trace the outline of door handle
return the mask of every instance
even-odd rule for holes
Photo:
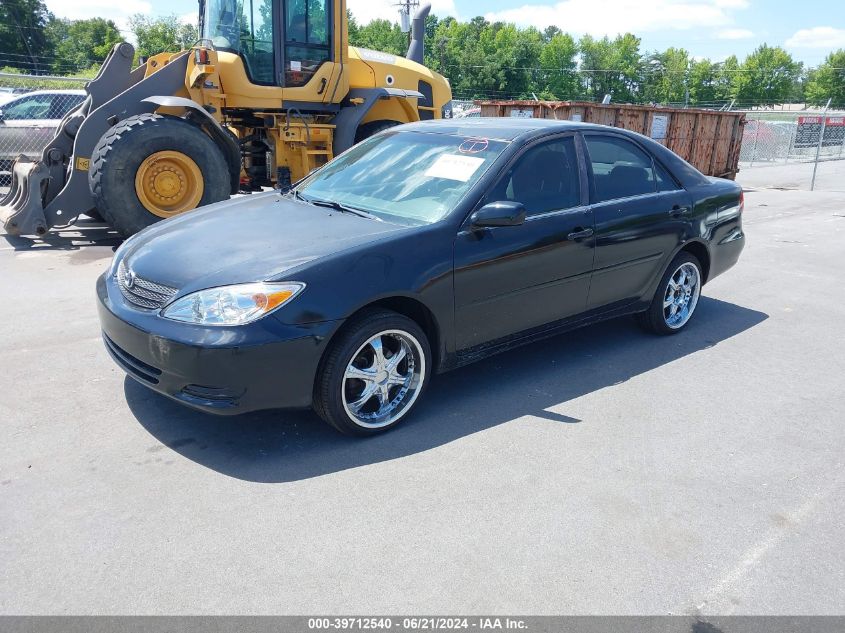
[[[678,217],[690,211],[690,206],[683,206],[676,204],[672,206],[671,216]]]
[[[326,88],[327,84],[327,80],[324,76],[321,80],[320,87],[317,92],[318,95],[322,95]]]
[[[585,229],[581,229],[571,232],[567,235],[567,240],[576,240],[586,238],[592,236],[595,231],[591,228],[587,228]]]

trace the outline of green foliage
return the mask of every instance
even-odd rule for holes
[[[794,61],[784,49],[763,44],[748,56],[742,65],[742,72],[734,73],[732,84],[732,96],[743,102],[757,103],[786,102],[796,95],[796,83],[802,71],[802,65]]]
[[[176,15],[172,15],[154,18],[141,14],[135,14],[129,18],[130,27],[137,40],[137,52],[139,56],[149,56],[164,52],[176,52],[190,47],[198,38],[196,26],[181,23]]]
[[[583,81],[587,94],[595,100],[601,100],[606,94],[610,94],[615,102],[633,102],[637,100],[643,62],[639,51],[640,39],[627,32],[611,40],[607,37],[598,40],[588,35],[583,36],[578,44],[581,55],[581,69],[584,73]]]
[[[364,26],[356,26],[354,37],[351,25],[350,26],[350,41],[356,46],[397,55],[403,55],[408,49],[408,35],[402,32],[398,24],[385,19],[377,19]]]
[[[55,58],[52,65],[52,72],[59,74],[88,68],[94,64],[101,63],[115,44],[123,40],[117,27],[113,21],[100,18],[82,20],[54,19],[47,24],[47,33]]]
[[[643,99],[648,102],[660,103],[681,102],[686,102],[688,85],[690,80],[691,64],[689,54],[685,49],[670,48],[663,52],[655,52],[645,56],[643,69],[644,73],[641,89]]]
[[[845,108],[845,49],[840,49],[829,54],[823,63],[816,69],[811,72],[805,90],[806,99],[810,103],[821,106],[825,106],[830,98],[832,107]]]
[[[539,64],[543,72],[543,82],[541,90],[545,99],[562,100],[571,100],[576,99],[580,96],[581,90],[580,78],[577,72],[576,56],[578,52],[577,44],[569,34],[562,33],[555,27],[548,27],[544,34],[545,43],[542,48],[539,58]]]
[[[51,49],[46,32],[46,27],[51,17],[43,0],[1,0],[0,5],[0,61],[3,65],[24,70],[28,72],[44,72],[49,69]]]

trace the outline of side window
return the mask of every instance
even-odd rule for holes
[[[46,94],[44,95],[35,95],[23,98],[3,108],[4,118],[8,120],[43,119],[47,119],[52,101],[52,95]]]
[[[672,177],[665,168],[656,161],[654,163],[655,170],[654,171],[656,178],[658,191],[661,192],[674,191],[680,189],[680,188]]]
[[[596,202],[652,193],[656,191],[652,158],[630,141],[614,136],[584,135],[592,168]]]
[[[65,94],[56,94],[53,99],[52,106],[50,111],[49,118],[56,119],[61,119],[69,112],[81,104],[85,97],[81,95]]]
[[[486,197],[485,202],[508,200],[521,202],[526,208],[527,215],[532,215],[579,206],[581,202],[578,161],[573,137],[570,136],[537,145],[526,151],[504,175]]]
[[[272,17],[272,0],[262,0],[243,3],[240,27],[240,51],[250,78],[253,82],[267,84],[275,84],[274,69],[274,59]]]
[[[289,0],[285,5],[285,85],[294,87],[306,85],[318,68],[330,58],[330,27],[331,9],[327,0]]]

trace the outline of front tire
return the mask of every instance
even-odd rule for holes
[[[672,260],[661,280],[649,308],[638,316],[639,323],[646,330],[659,335],[668,335],[675,334],[685,328],[693,316],[699,300],[703,278],[701,265],[698,259],[690,253],[683,251]]]
[[[152,113],[129,117],[116,124],[101,138],[94,150],[89,175],[89,184],[100,215],[120,233],[127,237],[160,220],[208,204],[228,199],[231,180],[227,163],[216,143],[198,127],[181,118]]]
[[[341,432],[350,435],[366,436],[382,432],[394,427],[410,413],[427,385],[432,366],[430,346],[425,334],[416,322],[398,313],[381,309],[362,312],[349,323],[331,345],[319,368],[314,391],[314,410],[327,422]]]

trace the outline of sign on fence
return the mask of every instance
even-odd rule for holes
[[[798,121],[798,127],[794,147],[798,148],[807,147],[815,147],[819,143],[823,120],[823,116],[799,116]],[[829,116],[824,118],[824,136],[821,140],[822,146],[839,146],[845,141],[845,116]]]

